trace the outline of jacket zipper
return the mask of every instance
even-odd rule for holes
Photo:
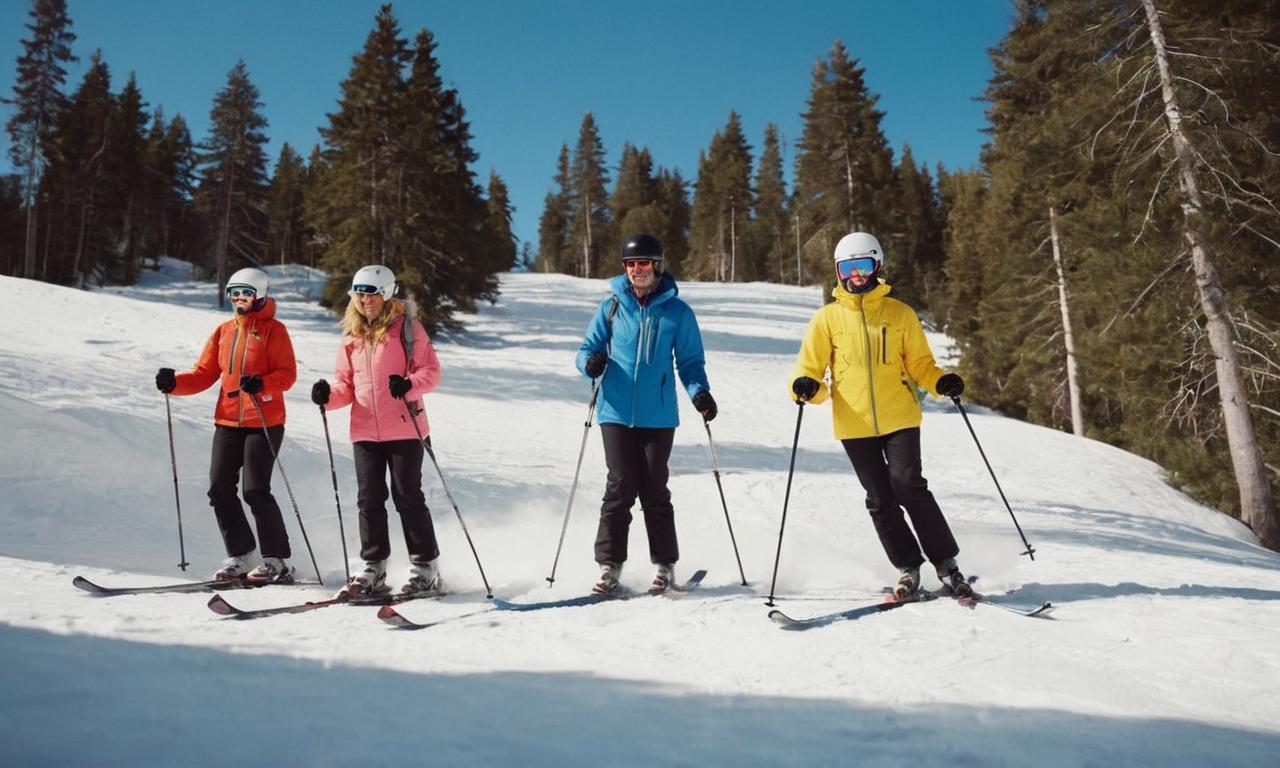
[[[881,343],[881,352],[882,364],[887,364],[887,327],[881,325],[882,336]]]
[[[229,370],[229,374],[234,380],[236,369],[236,346],[238,342],[240,334],[240,329],[238,326],[233,333],[230,352],[228,358]],[[237,422],[238,426],[243,427],[243,398],[241,393],[237,389]],[[241,361],[241,367],[243,367],[243,361]]]
[[[374,421],[375,433],[379,442],[381,441],[380,422],[377,411],[377,405],[376,382],[374,378],[373,359],[372,350],[368,339],[366,338],[363,343],[367,368],[371,382],[371,405],[374,416]]]
[[[639,377],[639,371],[643,361],[643,356],[646,345],[645,339],[647,332],[647,306],[642,305],[640,309],[635,364],[632,374],[631,412],[628,426],[635,427],[636,400],[637,396],[637,384]]]
[[[868,320],[865,308],[863,295],[858,295],[858,301],[862,316],[863,334],[865,349],[865,356],[868,381],[868,390],[870,399],[874,434],[879,437],[878,417],[874,385],[874,359],[868,325]]]

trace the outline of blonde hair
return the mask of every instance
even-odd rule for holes
[[[403,300],[393,299],[386,300],[378,316],[370,320],[363,315],[354,299],[349,302],[340,324],[346,334],[364,339],[366,343],[375,346],[383,340],[390,325],[407,311]]]

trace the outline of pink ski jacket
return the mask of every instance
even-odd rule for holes
[[[420,323],[404,314],[388,327],[382,341],[372,348],[362,337],[344,335],[335,363],[335,379],[325,408],[330,411],[351,405],[350,438],[353,442],[381,442],[419,438],[405,405],[414,411],[421,437],[429,435],[429,427],[421,397],[437,387],[440,377],[439,361],[425,329]],[[408,377],[413,386],[402,401],[392,398],[389,387],[389,377],[394,374]],[[407,367],[401,333],[402,322],[412,322],[414,336],[413,359]]]

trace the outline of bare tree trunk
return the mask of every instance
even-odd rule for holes
[[[228,277],[228,255],[230,231],[230,222],[234,188],[234,173],[228,172],[226,178],[227,190],[223,207],[216,249],[218,305],[220,309],[225,306],[225,288]]]
[[[730,261],[729,282],[736,282],[736,201],[731,198],[730,237]]]
[[[593,244],[591,213],[591,204],[589,191],[584,191],[584,208],[585,236],[583,247],[584,277],[591,278],[591,252]]]
[[[1214,354],[1217,380],[1226,434],[1234,472],[1239,488],[1242,518],[1266,547],[1280,552],[1280,525],[1250,410],[1247,391],[1234,345],[1234,334],[1228,311],[1227,300],[1203,234],[1204,206],[1195,169],[1195,150],[1183,127],[1181,110],[1174,91],[1163,30],[1153,0],[1142,0],[1159,70],[1165,114],[1177,160],[1181,208],[1184,214],[1183,235],[1191,253],[1201,307],[1205,315],[1207,336]]]
[[[26,172],[26,186],[24,190],[27,200],[27,212],[25,237],[24,266],[22,276],[29,279],[35,278],[36,266],[36,255],[38,216],[36,211],[39,192],[35,189],[38,158],[37,151],[37,138],[41,131],[41,124],[38,120],[37,126],[31,137]]]
[[[1069,310],[1069,298],[1060,250],[1060,242],[1056,222],[1056,214],[1052,205],[1049,210],[1051,236],[1053,257],[1057,275],[1057,281],[1065,344],[1069,399],[1071,412],[1072,430],[1076,436],[1084,436],[1085,427],[1079,388],[1077,359],[1075,352],[1073,330]]]

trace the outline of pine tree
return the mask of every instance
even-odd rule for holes
[[[557,173],[554,180],[555,189],[546,195],[539,225],[539,241],[537,261],[537,269],[545,272],[554,271],[573,274],[569,240],[572,218],[570,182],[570,155],[567,145],[562,144],[557,163]]]
[[[582,121],[570,168],[570,199],[571,223],[570,250],[578,261],[578,274],[585,277],[594,277],[599,266],[604,245],[609,242],[609,212],[606,188],[609,180],[605,159],[605,150],[592,114],[587,111]]]
[[[487,228],[495,242],[492,252],[495,259],[489,268],[493,271],[506,271],[517,265],[517,239],[512,229],[512,215],[514,211],[507,186],[496,171],[491,170],[487,192]]]
[[[219,307],[225,304],[223,289],[233,265],[262,263],[264,254],[266,219],[264,211],[267,187],[265,144],[268,140],[264,133],[267,123],[261,112],[258,90],[250,80],[245,62],[240,59],[229,72],[227,84],[215,97],[210,116],[210,135],[201,146],[201,194],[213,239],[213,253],[217,279]]]
[[[302,158],[286,141],[282,146],[270,184],[266,206],[268,229],[267,259],[273,261],[278,260],[281,265],[291,262],[298,262],[302,256],[304,243],[308,236],[305,220],[304,198],[307,176],[307,169]]]
[[[113,157],[109,174],[116,192],[119,238],[117,242],[124,242],[123,253],[119,254],[111,268],[110,280],[128,285],[136,283],[142,256],[141,250],[149,208],[146,161],[148,115],[145,108],[146,104],[132,72],[117,101],[117,115],[113,125],[115,135]]]
[[[19,57],[12,99],[4,100],[16,108],[6,125],[11,138],[10,156],[15,168],[22,169],[22,199],[26,214],[22,276],[30,278],[36,277],[38,210],[38,191],[47,158],[46,145],[66,104],[66,98],[61,91],[66,75],[65,65],[78,60],[71,54],[71,45],[77,37],[70,31],[71,23],[64,0],[32,0],[31,23],[25,25],[31,36],[22,40],[23,52]]]
[[[921,310],[930,310],[929,297],[942,283],[942,222],[933,182],[927,169],[923,166],[917,167],[909,144],[905,144],[896,170],[897,204],[892,236],[887,238],[886,248],[891,248],[892,258],[886,269],[888,281],[893,285],[894,295]]]
[[[778,130],[776,124],[770,123],[766,127],[760,160],[757,168],[755,184],[756,191],[755,218],[757,234],[752,238],[755,244],[753,250],[761,258],[756,262],[753,278],[781,282],[795,282],[795,265],[786,241],[788,230],[787,194],[783,173],[783,162]]]
[[[691,220],[691,206],[689,201],[687,185],[678,169],[659,168],[655,178],[657,191],[656,207],[662,228],[655,233],[661,240],[664,250],[664,268],[682,275],[689,256],[688,232]]]
[[[863,77],[865,70],[851,57],[843,43],[837,39],[826,59],[820,59],[814,67],[808,108],[803,114],[804,126],[796,161],[795,202],[798,209],[807,280],[831,280],[830,257],[839,238],[852,231],[867,231],[888,242],[894,206],[892,154],[879,124],[884,115],[876,106],[878,98],[869,92]]]
[[[736,111],[731,111],[725,127],[714,134],[707,151],[701,155],[691,216],[690,239],[691,260],[686,268],[694,278],[719,280],[737,280],[737,258],[741,245],[741,237],[750,219],[750,212],[754,204],[754,194],[750,183],[752,167],[751,149],[742,131],[740,119]]]

